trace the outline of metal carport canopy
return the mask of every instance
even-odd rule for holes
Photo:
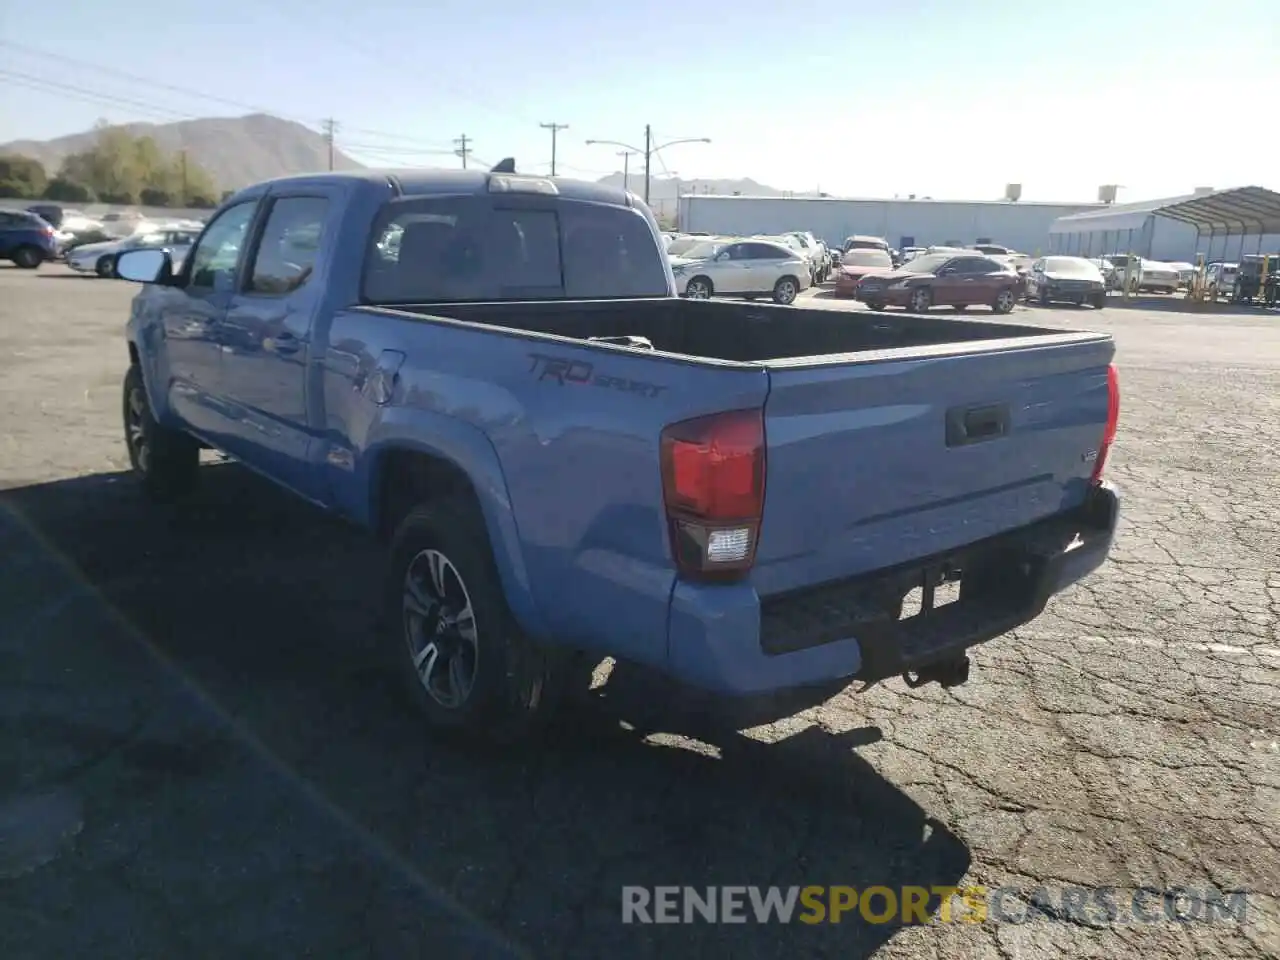
[[[1131,204],[1113,205],[1101,210],[1091,210],[1059,218],[1050,227],[1050,235],[1069,235],[1132,230],[1141,230],[1150,216],[1161,216],[1194,226],[1202,233],[1249,235],[1280,234],[1280,193],[1254,186],[1223,190]]]

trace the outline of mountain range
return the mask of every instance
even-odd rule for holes
[[[220,190],[234,189],[279,176],[327,169],[329,165],[329,146],[324,136],[299,123],[265,114],[252,114],[234,118],[207,118],[163,124],[135,123],[119,125],[135,137],[150,136],[161,150],[170,153],[186,150],[190,160],[208,172]],[[39,160],[52,176],[66,156],[93,147],[98,136],[97,131],[87,131],[46,141],[21,140],[0,145],[0,153],[19,154]],[[334,169],[358,169],[363,166],[338,150],[334,150]]]
[[[262,113],[232,118],[208,118],[162,124],[134,123],[120,125],[134,137],[150,136],[164,152],[176,153],[185,149],[190,160],[208,172],[220,190],[236,189],[260,181],[293,174],[329,169],[329,146],[324,136],[297,122]],[[783,196],[787,193],[749,179],[679,179],[655,176],[651,181],[650,200],[656,211],[674,202],[678,192],[727,195]],[[43,141],[21,140],[0,144],[0,154],[19,154],[39,160],[52,176],[66,156],[93,147],[98,134],[94,130]],[[363,169],[365,165],[335,148],[332,168],[339,170]],[[627,179],[627,186],[637,194],[643,191],[642,177],[634,170]],[[600,178],[600,182],[621,187],[625,179],[622,171]]]

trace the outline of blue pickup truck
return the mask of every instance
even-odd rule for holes
[[[505,171],[364,172],[295,177],[259,184],[230,197],[211,219],[177,273],[164,250],[135,250],[119,257],[118,276],[146,284],[132,303],[123,409],[130,462],[147,492],[165,500],[185,495],[198,482],[200,449],[215,448],[313,504],[365,526],[388,545],[386,641],[431,725],[505,735],[528,730],[583,668],[607,657],[673,678],[672,687],[734,702],[773,697],[809,706],[858,681],[957,684],[968,678],[968,649],[1037,617],[1051,595],[1102,564],[1117,526],[1118,496],[1101,475],[1116,431],[1119,397],[1110,336],[929,315],[884,315],[678,298],[653,214],[631,194],[596,184]]]

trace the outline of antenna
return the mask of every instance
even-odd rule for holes
[[[513,157],[507,157],[491,168],[490,173],[515,174],[516,172],[515,161]]]

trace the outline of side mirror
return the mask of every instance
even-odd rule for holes
[[[143,249],[124,252],[116,260],[116,273],[119,278],[140,283],[167,283],[172,278],[173,270],[172,259],[168,251],[155,249]]]

